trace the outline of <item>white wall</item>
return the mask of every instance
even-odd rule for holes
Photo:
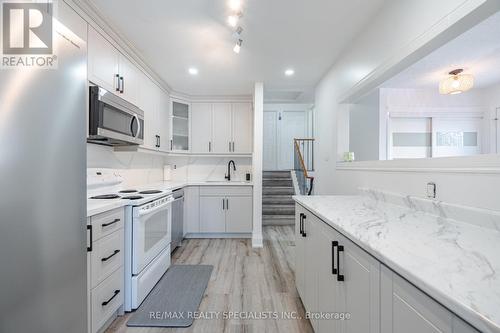
[[[253,176],[253,224],[252,247],[263,247],[262,224],[262,182],[263,160],[263,134],[264,86],[262,82],[256,82],[254,90],[254,133],[253,137],[254,141],[253,145],[254,149],[252,162]]]
[[[354,193],[358,186],[370,186],[425,196],[425,180],[432,179],[441,185],[441,179],[446,179],[438,189],[438,198],[449,202],[471,203],[485,207],[498,208],[498,201],[487,197],[493,190],[483,191],[491,186],[493,180],[498,190],[499,184],[491,176],[468,174],[469,182],[462,182],[463,176],[459,173],[443,174],[439,172],[400,172],[396,174],[382,171],[356,171],[336,170],[337,140],[337,114],[340,109],[339,105],[347,96],[370,90],[404,68],[493,13],[493,8],[498,11],[498,2],[493,1],[417,0],[389,1],[379,13],[337,61],[316,87],[315,98],[317,144],[316,151],[316,194],[332,194]],[[484,201],[471,197],[471,193],[480,194]],[[385,161],[384,166],[394,161]]]
[[[364,98],[357,103],[350,105],[349,116],[349,151],[355,153],[355,159],[363,161],[370,160],[379,160],[379,117],[380,101],[378,89],[376,90]]]

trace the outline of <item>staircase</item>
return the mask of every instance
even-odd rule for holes
[[[295,206],[292,197],[295,194],[290,171],[263,171],[263,192],[262,203],[263,225],[293,225],[295,222]]]

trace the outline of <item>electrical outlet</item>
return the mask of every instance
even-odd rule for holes
[[[428,182],[427,185],[427,197],[430,198],[435,199],[436,197],[436,184],[433,182]]]

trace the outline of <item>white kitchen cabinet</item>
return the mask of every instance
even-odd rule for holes
[[[344,280],[338,282],[338,298],[341,312],[350,313],[350,319],[341,321],[343,328],[342,332],[347,333],[356,333],[360,332],[373,333],[380,333],[380,266],[379,262],[370,255],[342,235],[338,234],[338,242],[339,246],[334,250],[339,253],[338,257],[341,262],[337,262],[338,276],[343,274]],[[343,251],[338,252],[342,245]]]
[[[302,235],[302,217],[306,210],[300,205],[296,205],[295,214],[295,273],[295,279],[296,287],[300,296],[304,300],[305,298],[305,239]]]
[[[139,101],[140,77],[142,74],[137,67],[133,64],[123,55],[119,52],[119,58],[120,90],[119,89],[120,96],[132,104],[137,105]]]
[[[199,209],[200,233],[251,233],[253,229],[253,211],[252,188],[247,186],[202,186],[200,189]]]
[[[110,211],[95,215],[87,219],[87,227],[88,231],[87,248],[88,255],[87,262],[87,294],[89,333],[93,333],[100,332],[105,330],[105,324],[110,322],[111,317],[123,314],[124,294],[124,230],[123,226],[124,216],[124,208],[119,208]]]
[[[185,152],[189,150],[190,119],[190,104],[185,101],[177,99],[172,99],[171,108],[171,118],[172,116],[171,125],[171,151],[183,151]]]
[[[224,197],[214,196],[216,197],[200,197],[200,231],[207,233],[222,233],[226,232],[226,217],[225,202],[226,198]]]
[[[231,133],[232,129],[231,124],[231,115],[232,111],[230,103],[214,103],[212,107],[212,152],[217,153],[229,153],[232,149],[232,144]]]
[[[200,188],[197,186],[189,186],[184,189],[185,204],[184,205],[184,214],[185,218],[184,221],[184,234],[199,233],[200,231],[200,210],[199,193]]]
[[[233,196],[227,198],[226,205],[226,232],[231,233],[247,233],[252,232],[253,226],[253,201],[252,197],[243,196],[241,197]]]
[[[212,151],[212,103],[192,103],[191,106],[191,129],[190,133],[191,143],[191,152],[196,153],[208,153]]]
[[[304,267],[305,271],[304,278],[304,290],[305,292],[304,303],[309,312],[318,313],[318,272],[319,266],[318,262],[319,258],[317,253],[318,247],[318,238],[319,226],[314,215],[306,213],[303,218],[302,229],[303,227],[303,238],[305,239],[304,256]],[[319,322],[317,318],[311,316],[310,321],[314,329],[317,331]]]
[[[170,102],[168,94],[164,92],[161,88],[155,85],[157,92],[158,96],[157,111],[156,109],[158,122],[157,126],[158,136],[158,150],[164,152],[170,151],[171,145],[171,137],[170,133],[171,128],[170,123],[171,120],[170,115]]]
[[[253,111],[251,103],[232,103],[232,152],[237,153],[252,153],[253,141]]]
[[[453,317],[452,313],[388,268],[382,265],[381,276],[381,328],[382,332],[387,333],[449,333],[453,332]]]
[[[105,38],[89,25],[88,28],[88,79],[93,83],[100,86],[109,91],[115,92],[118,87],[119,67],[119,60],[120,54]]]
[[[191,115],[192,115],[190,136],[192,144],[191,151],[194,153],[205,153],[224,154],[239,153],[252,154],[252,140],[253,126],[252,107],[251,103],[192,103]]]

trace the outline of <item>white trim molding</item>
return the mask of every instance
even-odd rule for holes
[[[417,159],[407,159],[380,161],[339,162],[336,164],[336,170],[385,172],[404,172],[427,173],[452,173],[467,174],[471,173],[476,174],[500,174],[500,155],[496,154],[485,154],[483,155],[452,157],[429,158]]]

